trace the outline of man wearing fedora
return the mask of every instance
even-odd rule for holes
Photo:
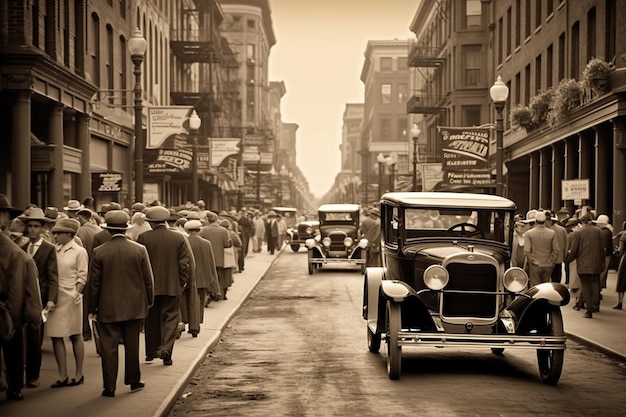
[[[86,208],[77,200],[69,200],[67,206],[64,206],[63,209],[69,218],[76,218],[78,213],[80,210]]]
[[[45,226],[49,221],[40,207],[33,207],[25,211],[19,218],[25,223],[29,242],[22,246],[23,250],[27,252],[34,260],[37,266],[40,292],[43,305],[48,312],[53,311],[56,305],[58,293],[58,272],[56,250],[55,245],[43,238],[42,234]],[[36,328],[28,326],[25,329],[25,351],[26,387],[35,388],[39,386],[39,379],[42,357],[41,345],[43,340],[44,323]]]
[[[158,357],[162,359],[164,365],[172,365],[172,353],[177,334],[177,326],[179,321],[180,305],[180,295],[183,289],[187,286],[189,278],[190,258],[184,236],[168,229],[166,223],[170,216],[169,210],[162,206],[153,206],[146,210],[146,220],[150,223],[153,230],[147,231],[139,235],[137,242],[145,246],[150,257],[154,280],[154,304],[149,310],[145,322],[145,338],[146,360],[150,361]]]
[[[12,207],[6,195],[0,193],[0,308],[8,312],[13,329],[9,329],[8,322],[3,322],[1,327],[8,333],[0,335],[0,348],[6,368],[6,376],[7,388],[6,393],[7,399],[19,401],[23,399],[22,389],[24,384],[24,358],[23,329],[24,325],[35,328],[40,325],[42,308],[37,275],[37,268],[32,258],[15,244],[6,234],[11,219],[22,212]]]
[[[148,315],[149,307],[154,303],[154,280],[149,256],[146,247],[126,238],[125,233],[128,228],[129,217],[124,211],[114,210],[106,213],[105,222],[102,226],[111,236],[111,240],[94,249],[90,263],[88,303],[91,318],[95,320],[100,338],[100,350],[103,378],[103,397],[114,397],[118,370],[118,351],[120,342],[125,346],[124,385],[130,385],[131,392],[141,390],[145,385],[141,380],[139,357],[139,339],[143,320]]]

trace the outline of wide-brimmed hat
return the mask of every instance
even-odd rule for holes
[[[527,224],[533,223],[535,222],[535,218],[538,212],[537,210],[533,209],[527,212],[525,220],[522,221]]]
[[[55,222],[57,219],[59,212],[58,208],[51,206],[47,207],[46,208],[44,214],[45,217],[51,222]]]
[[[13,217],[17,216],[22,213],[22,210],[17,209],[11,206],[11,205],[8,198],[5,194],[0,194],[0,211],[8,211],[11,213],[11,217]]]
[[[116,230],[127,230],[129,227],[129,217],[127,213],[122,210],[111,210],[106,213],[105,218],[105,223],[101,225],[102,228]]]
[[[27,222],[32,221],[38,221],[43,224],[47,223],[51,220],[46,217],[42,209],[38,207],[31,207],[25,211],[22,215],[18,216],[18,220],[19,219],[26,224]]]
[[[144,204],[140,202],[137,202],[131,205],[131,211],[135,212],[139,212],[143,211],[146,207],[145,204]]]
[[[603,214],[601,216],[600,214],[596,220],[593,220],[594,223],[599,224],[608,225],[609,223],[609,219],[607,215]]]
[[[78,210],[76,214],[78,216],[84,216],[90,219],[93,215],[93,211],[87,208],[83,208],[79,210]]]
[[[166,208],[162,206],[154,206],[147,209],[145,213],[147,221],[160,222],[167,221],[170,216],[170,211]]]
[[[208,210],[210,211],[206,211],[206,216],[208,221],[212,223],[217,221],[218,219],[218,215],[212,211]]]
[[[59,219],[56,223],[54,227],[52,228],[51,233],[62,232],[72,233],[75,234],[78,230],[80,226],[80,222],[78,220],[70,218],[65,219]]]
[[[79,210],[84,208],[84,204],[83,206],[78,200],[69,200],[67,206],[66,206],[62,208],[66,211],[79,211]]]
[[[202,229],[203,225],[202,224],[199,220],[188,220],[184,225],[185,230],[189,231],[192,230],[198,230]]]

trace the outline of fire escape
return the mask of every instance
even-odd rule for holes
[[[437,82],[437,77],[441,76],[443,67],[446,61],[443,48],[427,46],[423,46],[413,43],[411,45],[408,57],[408,63],[409,67],[414,68],[413,92],[407,103],[407,113],[414,114],[439,114],[444,112],[445,108],[445,96],[436,90],[437,85],[441,86],[442,83]]]

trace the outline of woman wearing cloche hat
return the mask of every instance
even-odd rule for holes
[[[51,337],[59,374],[59,379],[50,387],[57,388],[82,384],[84,380],[83,371],[84,351],[83,330],[83,308],[82,291],[87,281],[88,259],[87,251],[73,239],[80,225],[76,219],[59,219],[51,231],[53,237],[57,244],[58,288],[58,297],[55,309],[48,314],[48,320],[46,326],[46,334]],[[75,361],[75,378],[69,379],[66,360],[67,355],[64,340],[68,336],[72,344]]]

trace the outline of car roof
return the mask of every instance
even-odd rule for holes
[[[512,210],[516,209],[516,204],[512,201],[506,198],[498,196],[485,194],[459,193],[449,192],[393,192],[384,194],[381,198],[381,203],[388,202],[394,204],[421,207],[463,207],[475,209],[497,209]]]
[[[360,210],[360,205],[356,204],[324,204],[319,207],[318,211],[329,212],[352,212]]]

